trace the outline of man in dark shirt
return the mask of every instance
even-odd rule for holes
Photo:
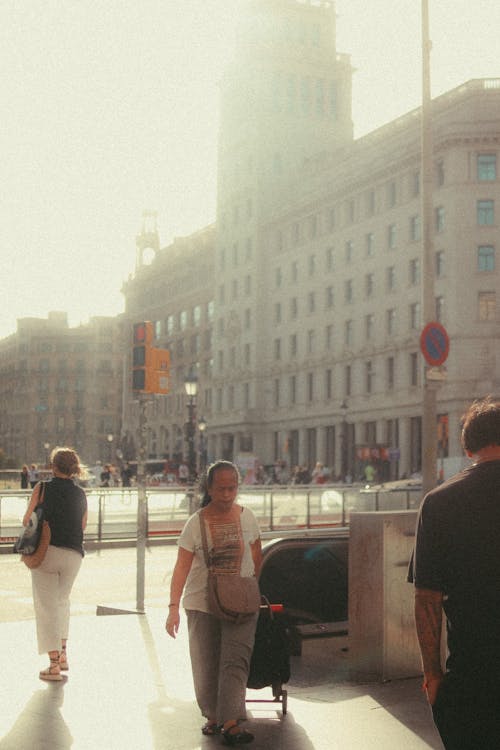
[[[420,509],[414,557],[410,578],[415,584],[415,618],[424,671],[424,684],[435,722],[446,750],[499,750],[500,746],[500,403],[486,399],[473,403],[463,417],[462,443],[466,453],[473,461],[472,465],[427,494]],[[441,634],[443,610],[446,616],[448,647],[446,670],[442,669]]]

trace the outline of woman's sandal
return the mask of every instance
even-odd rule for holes
[[[60,653],[59,662],[60,669],[63,671],[67,671],[70,669],[69,668],[66,651],[64,648]]]
[[[210,736],[220,734],[222,728],[215,722],[207,721],[202,727],[201,731],[203,735]]]
[[[251,733],[245,730],[240,728],[236,725],[232,725],[225,730],[222,730],[223,740],[224,743],[231,746],[242,744],[246,744],[253,741],[254,737]],[[237,731],[230,731],[235,730]]]
[[[64,678],[61,674],[61,669],[59,659],[54,659],[50,658],[50,666],[46,669],[40,671],[39,675],[40,679],[47,681],[60,681]]]

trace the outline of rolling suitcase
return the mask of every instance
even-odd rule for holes
[[[273,698],[268,700],[247,699],[247,702],[262,703],[281,703],[283,716],[287,713],[287,691],[282,687],[290,678],[290,646],[288,630],[281,616],[282,605],[271,604],[263,597],[264,602],[261,606],[255,634],[255,641],[247,684],[248,688],[257,690],[266,687],[271,687]]]

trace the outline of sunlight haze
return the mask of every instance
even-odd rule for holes
[[[2,264],[0,338],[15,332],[17,317],[46,316],[49,310],[68,311],[70,325],[76,325],[94,315],[115,315],[123,311],[122,283],[135,268],[135,236],[140,231],[143,209],[157,210],[161,245],[166,245],[176,236],[187,235],[215,221],[218,108],[218,78],[229,53],[239,2],[228,0],[5,0],[0,5],[0,55],[3,79],[1,156],[2,174],[0,237]],[[419,106],[421,97],[420,2],[412,0],[337,0],[337,50],[351,55],[354,69],[353,98],[354,133],[357,137]],[[429,0],[432,43],[432,93],[434,97],[472,78],[499,77],[498,40],[500,5],[497,0]]]

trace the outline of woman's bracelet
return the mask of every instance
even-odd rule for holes
[[[169,608],[174,607],[179,607],[179,604],[174,603],[170,603],[168,606]]]

